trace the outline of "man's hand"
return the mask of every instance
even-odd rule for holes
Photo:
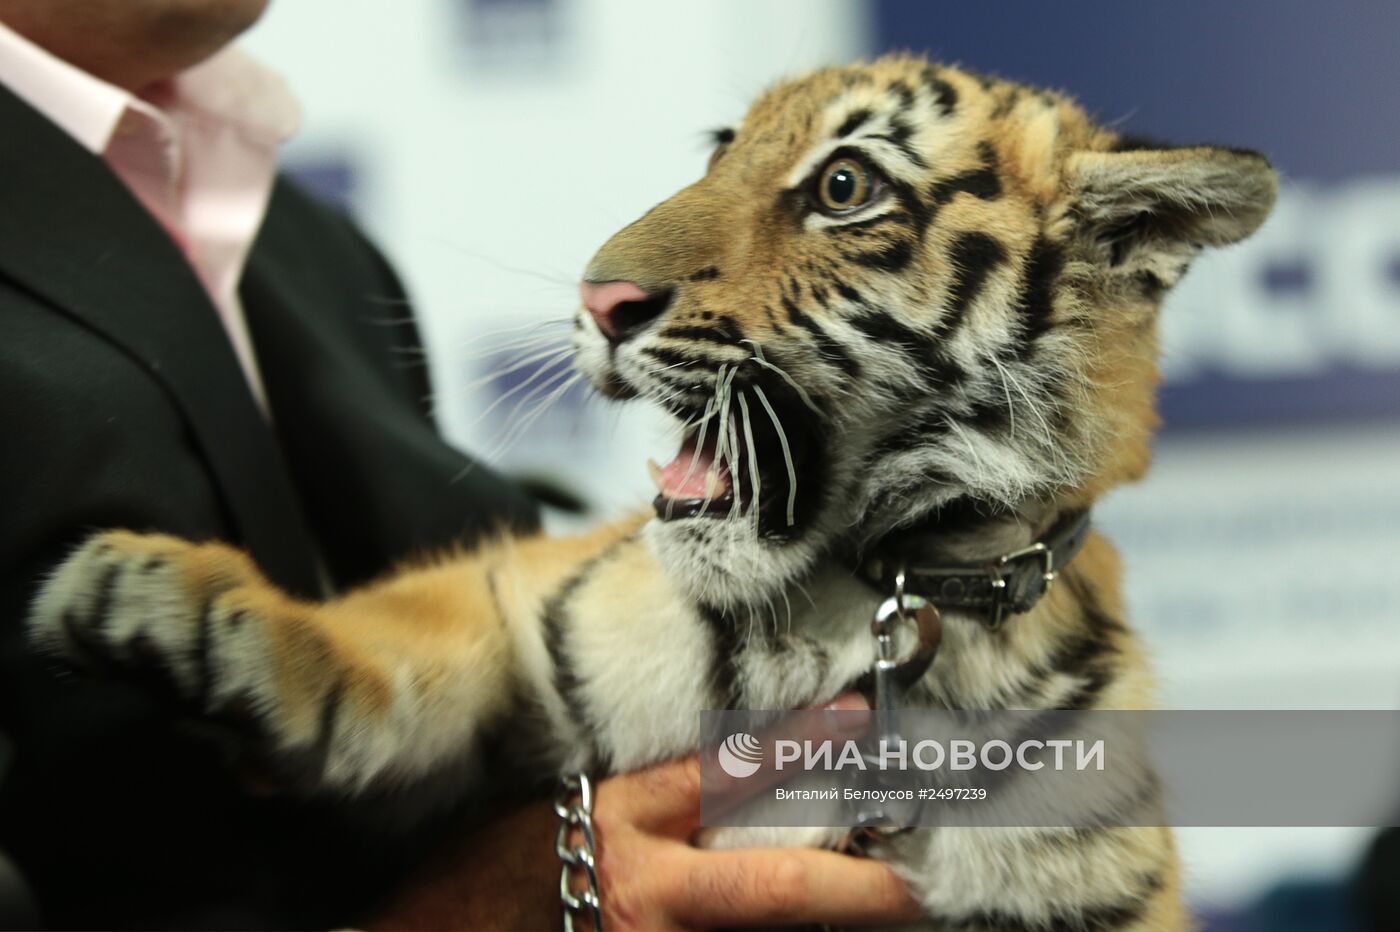
[[[687,843],[699,824],[700,770],[697,757],[602,782],[593,814],[598,838],[598,872],[607,929],[684,929],[805,924],[849,925],[906,920],[918,917],[918,909],[902,881],[884,863],[831,852],[807,849],[698,850]]]
[[[597,866],[606,929],[672,929],[805,924],[850,925],[908,920],[918,917],[918,908],[903,883],[885,864],[827,851],[800,849],[698,850],[688,843],[699,826],[700,767],[696,757],[601,781],[592,812],[597,838]],[[559,819],[546,800],[505,816],[477,831],[409,889],[371,929],[559,929],[563,921],[558,895],[560,865],[553,848]]]

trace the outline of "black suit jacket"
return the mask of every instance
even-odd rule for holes
[[[5,89],[0,87],[0,618],[0,729],[14,745],[13,765],[0,790],[0,844],[28,875],[48,925],[102,927],[293,926],[351,922],[409,852],[354,830],[334,805],[251,799],[242,792],[212,747],[191,738],[165,708],[126,686],[61,675],[26,648],[22,622],[37,580],[89,531],[113,526],[240,542],[274,581],[299,594],[319,592],[318,557],[338,586],[362,581],[418,550],[444,546],[505,524],[533,524],[534,505],[523,493],[442,443],[427,412],[429,387],[400,285],[384,260],[346,219],[279,181],[240,289],[276,427],[258,411],[211,303],[178,249],[105,165]]]

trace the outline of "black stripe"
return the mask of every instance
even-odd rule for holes
[[[899,99],[900,106],[906,109],[910,108],[914,105],[915,97],[912,88],[902,80],[898,80],[891,83],[888,88],[888,92],[895,94]]]
[[[885,312],[867,306],[847,320],[850,324],[873,341],[903,351],[918,368],[922,376],[937,385],[946,386],[961,384],[967,375],[960,365],[943,354],[935,337],[909,327]]]
[[[659,346],[647,346],[640,350],[642,354],[649,356],[668,366],[689,367],[701,365],[703,361],[668,348]]]
[[[909,509],[908,493],[915,490],[926,491],[931,486],[945,486],[954,484],[955,477],[943,470],[929,467],[924,463],[918,463],[918,476],[904,475],[896,483],[881,488],[871,500],[865,511],[870,514],[886,514],[898,509],[902,517]],[[910,687],[911,701],[918,707],[936,705],[937,699],[925,695],[928,691],[922,680]],[[874,469],[883,461],[896,453],[908,451],[892,451],[884,456],[867,458],[867,468]],[[869,681],[873,686],[873,675],[869,670],[861,678],[871,677]]]
[[[1000,242],[983,233],[973,232],[960,235],[950,248],[948,258],[955,272],[947,306],[948,314],[941,326],[950,332],[958,327],[971,304],[976,299],[993,269],[1007,259],[1007,252]]]
[[[910,142],[914,129],[908,124],[896,117],[890,117],[890,124],[891,128],[889,133],[881,134],[873,134],[867,138],[879,139],[888,142],[896,148],[911,162],[919,168],[924,169],[928,168],[928,163]]]
[[[271,738],[275,731],[266,718],[255,706],[250,693],[245,692],[233,697],[215,712],[207,716],[210,721],[233,731],[240,740],[240,748],[252,772],[266,777],[276,784],[307,792],[322,788],[341,708],[345,686],[343,679],[337,679],[320,700],[316,737],[311,743],[288,749],[278,748]]]
[[[987,702],[992,707],[1016,707],[1053,700],[1043,692],[1051,678],[1065,676],[1078,681],[1071,692],[1054,702],[1054,710],[1080,710],[1092,707],[1104,688],[1115,679],[1117,672],[1112,663],[1120,652],[1113,642],[1114,635],[1127,632],[1123,622],[1106,611],[1073,568],[1061,574],[1060,583],[1070,589],[1079,605],[1081,626],[1058,643],[1044,662],[1031,665],[1022,679],[1013,686],[1001,690]]]
[[[122,569],[122,563],[114,562],[104,569],[103,574],[97,586],[97,595],[91,614],[91,627],[99,631],[105,630],[110,620],[111,606],[117,581]]]
[[[966,193],[983,200],[991,201],[999,198],[1003,191],[997,167],[994,149],[985,141],[979,144],[979,152],[982,156],[983,166],[935,183],[930,190],[931,198],[935,205],[941,206],[949,202],[959,193]]]
[[[1104,688],[1114,677],[1113,671],[1107,668],[1105,661],[1110,656],[1119,653],[1114,646],[1101,638],[1081,635],[1071,638],[1059,647],[1050,662],[1055,672],[1079,679],[1080,683],[1070,694],[1054,705],[1057,710],[1083,710],[1092,707]]]
[[[875,342],[903,350],[917,362],[936,352],[936,346],[931,336],[912,329],[885,312],[866,307],[858,313],[848,317],[848,323]]]
[[[959,422],[972,427],[986,434],[1000,433],[1008,429],[1011,421],[1011,408],[1004,394],[996,393],[988,397],[978,399],[970,404],[968,413],[957,418]]]
[[[689,381],[676,375],[674,371],[649,371],[645,373],[647,377],[660,382],[681,392],[704,397],[709,397],[711,388],[711,376],[706,373],[697,373],[700,377],[693,381]]]
[[[1018,354],[1023,358],[1028,355],[1035,341],[1049,329],[1052,323],[1054,286],[1063,268],[1064,258],[1061,248],[1042,236],[1035,241],[1027,257],[1020,287],[1015,303],[1015,310],[1021,321],[1022,328]]]
[[[1144,136],[1131,134],[1123,134],[1110,147],[1111,152],[1156,151],[1165,151],[1176,147],[1156,139]]]
[[[692,340],[715,343],[723,345],[735,345],[740,338],[739,334],[728,325],[723,322],[711,327],[688,326],[667,328],[661,331],[658,336],[663,338],[681,340]]]
[[[1082,678],[1082,683],[1063,704],[1064,709],[1082,709],[1092,707],[1103,690],[1115,678],[1117,671],[1111,667],[1111,661],[1119,652],[1111,639],[1127,631],[1124,623],[1107,611],[1079,572],[1067,571],[1064,575],[1064,582],[1075,596],[1080,608],[1084,631],[1079,637],[1057,650],[1052,662],[1058,671]]]
[[[649,370],[644,373],[646,378],[653,380],[675,393],[678,397],[666,402],[669,407],[673,402],[679,403],[688,399],[699,402],[700,409],[704,407],[712,397],[713,389],[713,374],[697,371],[694,381],[683,378],[673,370]],[[672,408],[673,412],[687,418],[700,412],[694,410],[688,410],[690,406],[682,405],[686,410]]]
[[[739,708],[742,694],[739,678],[739,659],[743,644],[739,625],[732,615],[719,608],[702,603],[697,606],[697,610],[711,632],[712,658],[710,664],[714,686],[715,709],[726,710]]]
[[[833,363],[853,379],[861,374],[860,364],[833,338],[819,325],[799,309],[787,296],[782,295],[781,303],[791,322],[804,329],[811,334],[817,346],[818,354],[823,358]]]
[[[888,185],[900,203],[908,212],[910,225],[917,237],[921,240],[939,205],[935,204],[925,203],[911,186],[891,179]]]
[[[1166,284],[1152,270],[1142,270],[1135,273],[1134,278],[1144,295],[1150,298],[1158,298],[1166,289]]]
[[[913,244],[908,240],[900,239],[876,249],[855,253],[843,254],[845,258],[858,264],[881,271],[892,273],[901,271],[908,267],[913,258]]]
[[[851,112],[832,136],[837,139],[847,136],[853,133],[871,118],[872,114],[869,109],[863,108]]]
[[[545,644],[553,666],[555,691],[565,706],[580,716],[583,734],[593,736],[595,760],[603,771],[607,769],[606,755],[595,739],[600,730],[592,720],[582,681],[571,657],[567,641],[572,598],[589,580],[598,567],[614,555],[619,548],[633,539],[631,534],[614,542],[587,560],[545,601],[541,616]]]
[[[851,302],[860,303],[864,301],[863,296],[859,291],[832,275],[829,278],[838,294],[844,299]]]
[[[329,758],[343,697],[344,687],[343,681],[338,680],[322,700],[316,739],[307,752],[308,756],[304,764],[306,768],[304,778],[319,783],[324,774]]]
[[[120,563],[112,563],[103,570],[103,575],[97,586],[98,593],[92,616],[85,622],[74,609],[67,610],[62,614],[60,622],[67,639],[66,649],[70,658],[79,665],[88,666],[104,672],[112,669],[110,650],[100,635],[105,629],[113,590],[122,567]]]
[[[922,77],[934,99],[935,108],[944,116],[951,115],[958,102],[958,93],[952,85],[939,76],[938,70],[930,66],[924,69]]]
[[[1019,102],[1022,96],[1024,89],[1014,86],[1005,95],[994,109],[991,115],[991,119],[1000,119],[1010,114]]]
[[[720,277],[720,270],[715,266],[711,265],[701,269],[691,274],[688,280],[694,282],[716,279]]]
[[[195,649],[195,658],[196,680],[194,700],[198,709],[202,711],[209,711],[209,700],[212,694],[212,673],[210,661],[210,648],[212,640],[213,615],[215,599],[211,597],[205,604],[201,613],[196,634]],[[241,613],[235,613],[234,618],[240,618]]]
[[[946,411],[935,405],[925,409],[903,423],[895,430],[881,438],[872,449],[871,465],[891,455],[900,454],[928,445],[930,441],[946,435],[950,431]]]

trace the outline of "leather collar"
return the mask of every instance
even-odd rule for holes
[[[922,597],[940,609],[963,609],[981,614],[983,623],[990,629],[997,629],[1009,614],[1029,612],[1050,588],[1058,574],[1081,550],[1091,528],[1090,514],[1087,509],[1065,513],[1039,538],[1028,546],[974,563],[921,565],[904,563],[885,554],[865,561],[859,569],[860,575],[884,592],[896,592],[900,571],[904,574],[903,593]]]

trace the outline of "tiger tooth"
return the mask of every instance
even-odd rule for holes
[[[646,464],[649,476],[659,492],[665,492],[662,469],[654,459],[648,459]]]

